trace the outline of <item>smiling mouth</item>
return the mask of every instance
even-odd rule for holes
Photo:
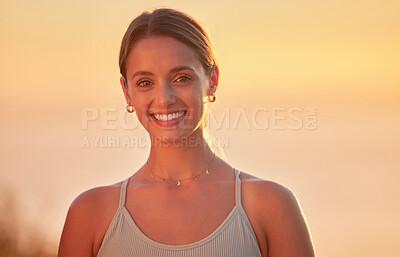
[[[178,111],[180,112],[176,112],[167,114],[156,113],[151,115],[152,116],[157,120],[162,121],[170,121],[178,119],[184,115],[186,111]]]

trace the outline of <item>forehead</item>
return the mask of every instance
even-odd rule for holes
[[[179,66],[185,65],[199,72],[204,71],[195,51],[189,46],[171,37],[163,36],[151,36],[151,37],[139,40],[133,47],[127,58],[126,67],[128,76],[138,70],[147,70],[157,72],[162,72],[173,68]]]

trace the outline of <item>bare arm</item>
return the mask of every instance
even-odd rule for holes
[[[268,200],[268,204],[264,208],[263,212],[265,216],[264,229],[268,242],[268,257],[314,257],[316,256],[310,233],[304,216],[299,203],[295,195],[291,191],[284,187],[274,183],[268,185],[267,195],[265,196]]]
[[[67,216],[64,226],[59,246],[58,257],[93,257],[93,248],[94,238],[93,223],[90,218],[91,213],[93,213],[93,205],[90,193],[86,192],[76,198],[70,207]]]

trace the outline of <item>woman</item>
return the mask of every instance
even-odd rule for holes
[[[136,112],[137,117],[150,136],[151,148],[147,162],[131,177],[118,184],[92,189],[78,196],[69,209],[59,247],[59,257],[152,256],[269,256],[273,257],[290,256],[314,256],[313,244],[304,218],[293,192],[275,183],[261,180],[234,168],[213,153],[203,136],[206,106],[215,101],[219,72],[209,39],[205,31],[193,18],[179,11],[163,8],[143,13],[132,21],[122,41],[120,55],[121,86],[126,99],[128,112]]]

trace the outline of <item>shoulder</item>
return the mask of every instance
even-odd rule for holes
[[[310,233],[304,216],[297,198],[293,191],[286,187],[275,182],[264,180],[242,172],[240,176],[242,183],[242,202],[247,214],[254,225],[258,227],[254,229],[261,233],[267,242],[265,242],[268,246],[268,256],[314,256],[313,246]]]
[[[272,181],[264,180],[246,173],[241,173],[243,196],[243,204],[247,206],[258,219],[260,219],[263,226],[270,230],[273,227],[277,224],[281,226],[283,222],[288,222],[294,218],[299,218],[302,214],[300,205],[294,192],[288,188],[282,185]]]
[[[297,199],[294,193],[288,188],[282,185],[272,181],[265,180],[251,175],[247,173],[241,172],[240,176],[242,183],[242,188],[244,197],[246,201],[253,203],[264,203],[260,205],[256,205],[260,211],[267,211],[266,208],[279,207],[278,209],[274,208],[274,210],[278,211],[282,211],[282,209],[289,205],[297,205],[298,203]]]
[[[117,184],[105,186],[96,187],[85,191],[80,194],[74,199],[69,208],[66,222],[72,222],[76,224],[84,223],[87,227],[93,224],[97,224],[104,219],[107,214],[112,211],[115,211],[118,207],[120,191],[120,187],[121,183],[117,183]]]
[[[107,186],[103,186],[90,189],[82,193],[75,198],[69,208],[61,237],[59,249],[59,256],[73,256],[68,253],[73,249],[82,253],[82,256],[91,256],[94,248],[102,239],[118,207],[119,201],[121,183]]]
[[[96,187],[85,191],[80,194],[75,198],[70,206],[69,211],[78,214],[80,213],[84,215],[84,214],[88,215],[86,211],[92,212],[96,210],[101,209],[106,205],[112,203],[115,198],[119,198],[121,182],[112,185]]]
[[[279,222],[285,222],[290,220],[290,217],[298,217],[302,215],[300,205],[294,192],[288,188],[278,183],[262,179],[243,172],[241,172],[240,176],[242,183],[242,202],[245,209],[263,229],[267,233],[273,227],[276,225],[283,225]]]
[[[122,182],[116,184],[92,188],[86,191],[77,196],[70,206],[67,216],[67,221],[74,224],[81,229],[85,229],[86,235],[92,237],[95,243],[101,238],[106,231],[118,207]]]

